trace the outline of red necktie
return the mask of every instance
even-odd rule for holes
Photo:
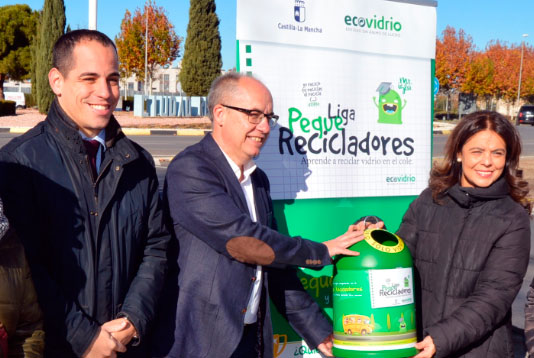
[[[90,165],[92,170],[93,179],[95,182],[97,177],[96,162],[96,156],[98,152],[100,145],[100,143],[96,140],[83,140]]]

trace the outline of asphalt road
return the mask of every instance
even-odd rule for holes
[[[156,135],[150,136],[131,136],[130,138],[150,152],[153,157],[160,157],[171,158],[189,146],[196,143],[203,138],[200,136],[174,136],[164,135],[160,136]],[[170,161],[160,161],[160,164],[156,163],[156,170],[158,177],[160,188],[162,190],[167,166]]]
[[[203,137],[199,136],[182,136],[160,135],[153,135],[151,136],[130,136],[131,139],[149,151],[153,157],[164,157],[170,159],[187,147],[199,141]],[[156,165],[156,169],[161,188],[162,188],[167,166],[169,161],[162,161],[160,165]],[[0,133],[0,147],[4,145],[19,134],[5,133]]]

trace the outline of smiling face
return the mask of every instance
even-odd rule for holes
[[[396,91],[392,90],[390,90],[387,94],[383,95],[380,96],[380,104],[385,115],[395,115],[398,109],[399,109],[400,101],[400,96]]]
[[[461,160],[462,166],[461,186],[466,187],[488,187],[498,179],[502,174],[506,164],[506,144],[501,136],[492,130],[484,130],[475,134],[467,140],[456,157]]]
[[[113,47],[103,45],[97,41],[89,40],[83,40],[76,45],[72,52],[72,67],[67,73],[63,74],[55,67],[49,73],[49,83],[57,97],[59,104],[63,110],[79,127],[82,132],[89,137],[93,137],[106,127],[119,99],[119,77],[117,56]]]
[[[240,167],[260,154],[261,148],[266,141],[270,132],[269,124],[267,119],[263,119],[259,124],[253,124],[249,122],[247,114],[222,106],[222,104],[252,110],[256,110],[266,113],[272,113],[272,98],[268,89],[261,82],[249,77],[243,77],[237,81],[238,90],[234,93],[224,97],[223,102],[214,106],[213,113],[213,138],[227,155]]]

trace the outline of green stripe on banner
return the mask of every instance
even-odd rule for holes
[[[240,48],[240,41],[238,40],[236,40],[236,72],[240,72],[240,52],[239,54]]]

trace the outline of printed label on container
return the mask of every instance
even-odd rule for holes
[[[393,269],[369,270],[369,280],[371,296],[371,305],[373,309],[387,307],[392,307],[410,304],[414,304],[413,273],[412,268],[399,268]]]

